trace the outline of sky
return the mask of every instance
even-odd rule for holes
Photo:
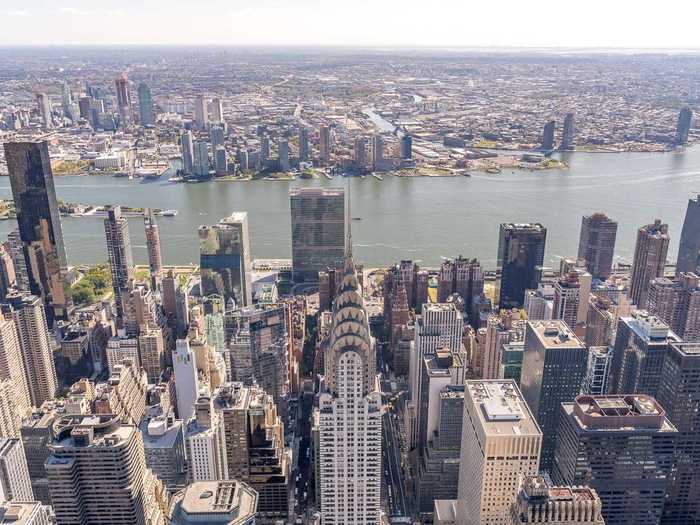
[[[694,0],[341,0],[0,0],[0,46],[25,45],[107,45],[111,44],[250,45],[290,46],[299,45],[406,47],[672,48],[681,49],[700,49],[700,2]]]

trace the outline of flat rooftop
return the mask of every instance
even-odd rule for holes
[[[300,197],[298,196],[307,197],[316,196],[339,197],[344,197],[345,193],[344,189],[339,187],[329,188],[318,188],[300,187],[290,188],[289,193],[290,197]]]
[[[479,408],[477,412],[482,426],[487,436],[510,436],[541,435],[541,432],[514,380],[467,380],[465,386],[465,404],[469,396]]]
[[[548,349],[555,348],[580,348],[585,347],[584,343],[580,340],[564,321],[560,320],[552,320],[548,321],[544,321],[528,322],[528,325],[541,342],[542,346]]]
[[[174,499],[172,516],[174,524],[185,523],[190,523],[189,517],[195,522],[206,518],[206,523],[226,525],[233,525],[246,522],[257,513],[258,493],[246,484],[236,481],[207,481],[193,483],[176,495]]]
[[[631,394],[627,395],[614,395],[604,396],[580,395],[571,403],[563,403],[562,406],[566,413],[574,417],[580,426],[586,430],[621,431],[647,430],[668,431],[676,432],[675,427],[667,420],[665,410],[653,397],[640,394]]]

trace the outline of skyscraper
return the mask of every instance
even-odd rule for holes
[[[689,107],[683,107],[679,113],[674,144],[677,145],[685,145],[688,140],[689,131],[691,126],[693,113]]]
[[[320,155],[320,160],[322,164],[326,164],[330,162],[331,148],[331,132],[330,127],[326,125],[322,125],[320,128],[319,147]]]
[[[694,198],[689,199],[680,239],[676,268],[677,273],[691,272],[700,274],[700,194]]]
[[[551,468],[554,456],[558,412],[560,403],[571,401],[580,393],[588,362],[588,350],[562,320],[527,322],[526,329],[521,382],[523,395],[543,434],[541,457],[541,469],[548,472]]]
[[[149,207],[144,210],[144,225],[150,272],[151,276],[151,285],[153,290],[157,289],[163,273],[163,266],[159,232],[159,228],[153,212]]]
[[[560,150],[569,150],[573,149],[573,145],[575,130],[575,120],[574,113],[567,113],[564,120],[563,127],[562,138],[560,146]]]
[[[586,261],[586,268],[594,278],[605,280],[610,276],[612,268],[617,229],[618,224],[603,213],[595,213],[591,215],[583,216],[582,220],[578,251],[578,258]]]
[[[77,415],[63,417],[55,423],[56,437],[50,445],[51,454],[46,463],[51,499],[56,515],[56,525],[90,524],[113,525],[163,525],[165,521],[161,510],[164,502],[158,499],[158,481],[146,467],[144,449],[141,434],[136,426],[122,423],[112,415]]]
[[[214,151],[218,146],[223,146],[225,142],[225,135],[223,126],[219,125],[215,125],[210,127],[209,133],[211,146]]]
[[[510,519],[506,525],[518,525],[544,523],[563,525],[576,525],[580,524],[597,525],[606,525],[601,513],[602,504],[597,492],[593,489],[586,487],[553,486],[542,476],[529,476],[524,478],[515,500],[510,509]]]
[[[208,143],[202,140],[194,141],[193,149],[194,153],[193,166],[194,175],[200,178],[207,178],[209,175],[209,167],[210,169]]]
[[[4,437],[0,439],[0,501],[11,501],[26,502],[33,501],[34,497],[24,449],[22,442],[18,439],[8,439]]]
[[[211,122],[215,124],[221,124],[224,122],[223,117],[223,106],[222,101],[220,97],[214,97],[211,101],[210,108],[211,106]]]
[[[138,86],[139,111],[140,119],[140,124],[143,126],[153,126],[155,121],[153,102],[150,87],[142,81]]]
[[[251,259],[247,212],[235,212],[223,219],[218,224],[210,226],[199,226],[201,283],[203,296],[217,294],[223,297],[228,307],[231,300],[237,306],[246,306],[252,304],[251,272]]]
[[[345,247],[346,219],[345,191],[341,188],[291,188],[290,195],[292,242],[292,267],[294,281],[317,281],[319,272],[329,268],[333,269],[342,265]]]
[[[53,127],[52,111],[51,106],[50,99],[46,93],[38,93],[35,95],[40,115],[42,120],[42,124],[44,128],[49,129]]]
[[[0,313],[0,380],[7,380],[11,382],[13,387],[13,404],[15,404],[18,414],[23,416],[27,414],[32,406],[31,401],[27,377],[24,366],[22,349],[18,335],[16,324],[12,317],[7,318]]]
[[[177,396],[177,417],[183,421],[187,421],[193,416],[195,407],[195,401],[197,401],[199,386],[195,353],[191,350],[188,339],[178,339],[176,343],[176,349],[173,353],[172,358]]]
[[[404,132],[399,141],[400,151],[400,156],[401,160],[408,160],[412,159],[412,150],[413,140],[411,135],[406,132]]]
[[[215,173],[217,177],[221,177],[226,175],[228,167],[227,164],[227,159],[226,148],[220,146],[215,149],[214,154],[214,161]]]
[[[52,338],[48,328],[43,305],[40,299],[35,296],[16,296],[9,299],[13,309],[13,318],[17,327],[26,377],[26,383],[28,387],[31,401],[33,406],[40,407],[44,401],[54,399],[58,386],[51,342]]]
[[[680,273],[675,281],[663,277],[652,280],[649,287],[648,306],[649,313],[657,316],[666,323],[682,339],[687,342],[700,341],[700,279],[695,273]]]
[[[537,289],[544,257],[547,230],[539,223],[523,224],[504,223],[500,225],[497,265],[501,272],[501,277],[499,307],[503,309],[518,308],[522,307],[526,289]]]
[[[46,308],[47,320],[52,327],[54,319],[63,319],[67,317],[70,306],[70,300],[65,293],[67,262],[47,143],[42,142],[21,142],[4,144],[6,158],[19,229],[19,235],[28,282],[29,292],[42,298]]]
[[[657,399],[666,410],[669,421],[677,428],[679,435],[676,451],[675,470],[667,495],[663,516],[662,523],[672,525],[681,525],[700,522],[700,501],[697,496],[697,488],[700,484],[700,431],[700,380],[700,343],[675,342],[670,344],[670,350],[664,362],[660,388]]]
[[[305,126],[300,126],[299,131],[299,135],[298,139],[299,143],[299,162],[309,161],[309,151],[308,130]]]
[[[638,394],[614,396],[578,396],[572,401],[563,402],[558,409],[559,427],[556,433],[556,450],[552,474],[554,482],[563,485],[586,485],[596,490],[602,502],[602,512],[606,525],[659,525],[669,482],[671,477],[678,432],[666,417],[665,410],[651,397]]]
[[[104,221],[104,225],[114,293],[117,317],[119,323],[123,323],[124,313],[124,297],[128,292],[130,282],[134,279],[133,258],[127,218],[122,216],[121,206],[110,206],[106,209],[108,214]]]
[[[571,330],[576,330],[578,323],[578,314],[581,297],[581,284],[577,273],[572,272],[562,276],[556,281],[554,286],[555,292],[552,319],[557,319],[565,321]]]
[[[117,106],[120,122],[120,126],[124,127],[130,125],[132,121],[130,92],[129,87],[129,82],[127,74],[125,72],[115,80],[117,99]]]
[[[639,228],[637,238],[632,269],[629,296],[631,303],[642,309],[646,308],[648,297],[649,285],[652,279],[663,276],[667,258],[667,253],[670,239],[667,224],[663,224],[658,218],[653,224],[646,225]]]
[[[320,504],[322,525],[349,523],[357,525],[374,525],[380,523],[380,513],[382,425],[382,401],[376,371],[376,352],[369,327],[352,255],[352,242],[349,234],[343,275],[333,307],[332,326],[324,355],[326,386],[319,399],[320,420],[319,440]]]
[[[197,127],[201,130],[205,130],[207,127],[209,122],[208,107],[208,102],[206,98],[202,95],[198,95],[195,99],[194,108],[194,121]]]
[[[285,139],[281,139],[278,144],[279,167],[281,171],[287,171],[290,169],[289,148],[289,142]]]
[[[538,471],[542,433],[514,380],[466,380],[465,390],[460,469],[458,488],[458,507],[460,511],[457,516],[459,525],[505,525],[508,521],[509,509],[516,495],[522,477],[536,475]]]
[[[379,134],[375,134],[372,138],[372,167],[376,170],[381,168],[383,160],[383,137]]]
[[[554,149],[554,138],[556,125],[554,119],[546,122],[543,128],[541,147],[542,150],[549,151]]]
[[[194,144],[191,131],[186,130],[181,135],[182,169],[184,173],[190,175],[194,173]]]
[[[355,168],[360,171],[362,171],[366,168],[367,162],[367,142],[365,137],[360,136],[355,138],[354,145],[354,158]]]

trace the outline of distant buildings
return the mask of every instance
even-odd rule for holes
[[[604,280],[610,276],[613,263],[613,258],[618,224],[603,213],[595,213],[583,217],[581,227],[578,250],[578,258],[585,261],[587,270],[594,278]]]
[[[560,150],[570,150],[574,149],[575,122],[575,118],[574,113],[567,113],[564,120],[563,126],[562,139],[560,145]]]
[[[332,147],[331,140],[331,132],[330,127],[326,125],[321,125],[319,133],[319,157],[322,164],[327,164],[330,162],[331,148]]]
[[[142,82],[138,86],[137,90],[138,92],[140,122],[141,126],[153,126],[155,122],[155,117],[152,97],[150,88],[146,83]]]
[[[691,126],[693,113],[689,107],[685,107],[680,110],[678,118],[675,137],[674,144],[677,145],[685,145],[688,140],[689,131]]]
[[[132,122],[132,111],[128,77],[126,73],[122,73],[115,81],[117,100],[117,108],[119,117],[120,127],[128,127]]]
[[[329,268],[333,269],[342,265],[345,248],[346,224],[347,218],[345,192],[342,188],[292,188],[290,192],[292,251],[292,272],[295,281],[317,281],[319,272]]]
[[[194,106],[194,121],[199,130],[205,130],[208,126],[209,122],[208,107],[208,102],[206,98],[202,95],[198,95],[195,99]]]
[[[527,322],[526,328],[521,383],[523,395],[543,434],[540,469],[548,472],[552,467],[554,456],[555,441],[557,433],[558,407],[563,402],[568,402],[581,392],[581,387],[587,370],[588,350],[563,321]]]
[[[555,483],[572,486],[585,485],[595,489],[602,502],[602,512],[606,525],[657,525],[660,521],[668,487],[672,474],[678,431],[669,421],[663,408],[651,397],[638,394],[612,396],[577,396],[574,401],[562,402],[557,415],[560,422],[556,435],[556,450],[552,474]]]
[[[413,140],[411,135],[405,132],[401,137],[399,142],[400,156],[401,160],[408,160],[412,159],[412,150]]]
[[[34,142],[6,142],[4,146],[19,230],[19,242],[16,249],[21,249],[23,266],[20,271],[26,272],[28,291],[42,299],[47,309],[46,314],[49,325],[53,326],[54,319],[66,319],[70,308],[70,300],[65,293],[67,266],[67,262],[62,231],[49,156],[47,141]]]
[[[46,93],[36,93],[36,99],[43,126],[44,128],[49,129],[53,127],[52,109],[49,97]]]
[[[200,179],[204,179],[209,177],[210,173],[209,144],[205,141],[201,140],[196,140],[193,145],[194,158],[193,161],[193,174]]]
[[[642,309],[647,307],[650,280],[663,276],[667,258],[668,247],[670,240],[667,224],[663,224],[658,218],[653,224],[646,225],[639,228],[637,238],[632,269],[629,296],[631,303]]]
[[[251,269],[251,258],[247,212],[235,212],[215,225],[199,227],[200,253],[200,264],[202,279],[201,285],[203,297],[213,294],[222,296],[227,306],[232,302],[235,306],[244,306],[252,304],[252,289],[250,273]]]
[[[539,223],[523,224],[505,223],[500,225],[497,261],[497,266],[501,271],[501,277],[499,307],[502,309],[519,308],[523,306],[525,291],[529,289],[536,289],[539,283],[542,265],[543,265],[547,230]]]
[[[464,410],[458,495],[459,511],[456,516],[458,525],[482,524],[487,525],[505,525],[508,521],[509,510],[514,500],[523,476],[534,476],[538,472],[542,434],[515,382],[511,380],[468,380],[465,387]]]
[[[194,174],[194,144],[191,130],[187,130],[182,133],[180,138],[181,142],[182,169],[185,174]]]
[[[689,199],[680,239],[676,268],[677,274],[691,272],[700,274],[700,194],[694,198]]]
[[[543,130],[541,145],[541,149],[546,151],[550,151],[554,149],[554,145],[555,133],[556,124],[554,120],[550,120],[545,123]]]

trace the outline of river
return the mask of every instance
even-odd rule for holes
[[[555,267],[559,256],[576,255],[581,215],[602,210],[619,222],[616,258],[629,262],[633,253],[637,227],[658,217],[669,223],[672,238],[668,259],[676,259],[679,234],[688,198],[700,189],[700,147],[680,153],[648,154],[562,153],[571,169],[533,172],[508,170],[498,175],[475,174],[470,178],[400,178],[385,174],[382,182],[372,177],[328,180],[267,181],[178,184],[162,180],[144,182],[104,176],[56,177],[58,199],[95,205],[110,203],[179,210],[177,217],[159,219],[165,264],[190,264],[198,261],[197,226],[216,222],[236,209],[248,211],[253,256],[260,258],[290,258],[290,217],[288,191],[291,186],[335,186],[349,184],[352,196],[352,215],[363,219],[351,222],[357,259],[369,266],[386,265],[401,259],[412,259],[436,266],[442,258],[460,255],[479,257],[487,269],[495,266],[499,222],[541,221],[548,229],[546,264]],[[61,219],[70,264],[94,263],[107,260],[102,220],[95,218],[66,218]],[[140,264],[147,261],[141,219],[129,219],[135,258]],[[0,197],[11,198],[9,179],[0,178]],[[14,220],[0,221],[0,235],[4,236],[17,225]]]

